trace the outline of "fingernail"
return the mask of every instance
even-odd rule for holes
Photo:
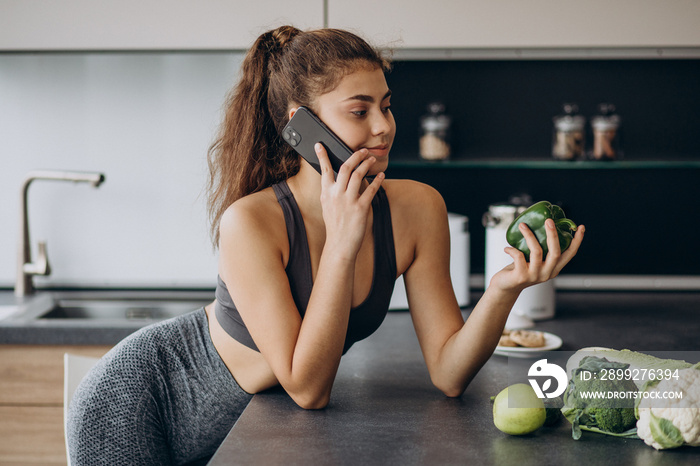
[[[554,221],[552,219],[548,219],[545,221],[545,225],[550,229],[553,229],[555,226]]]
[[[320,143],[316,143],[314,146],[314,148],[317,152],[321,150],[321,145]]]

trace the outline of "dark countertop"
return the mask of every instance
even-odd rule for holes
[[[129,322],[100,322],[96,324],[70,321],[62,322],[51,321],[47,322],[35,322],[12,325],[0,325],[0,344],[43,345],[88,345],[111,346],[115,345],[127,336],[144,326],[154,322],[150,320],[134,324]]]
[[[240,464],[479,464],[513,465],[542,464],[616,464],[653,465],[700,464],[700,448],[684,448],[659,452],[636,439],[623,439],[587,432],[578,441],[572,440],[570,424],[564,419],[555,427],[544,427],[532,434],[520,437],[504,435],[493,426],[490,398],[508,385],[508,357],[493,355],[460,398],[446,398],[431,384],[408,312],[389,313],[381,328],[368,339],[356,344],[342,359],[329,406],[323,410],[309,411],[298,408],[283,390],[275,389],[255,396],[211,461],[209,465]],[[589,293],[559,292],[557,296],[557,316],[551,320],[538,322],[536,328],[554,333],[563,339],[562,351],[574,351],[583,347],[600,346],[641,351],[700,351],[700,293]]]

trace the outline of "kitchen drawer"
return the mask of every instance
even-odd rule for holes
[[[44,405],[63,406],[63,357],[66,352],[83,356],[100,357],[109,350],[110,346],[80,346],[68,345],[64,346],[2,345],[0,349],[0,405]]]
[[[95,357],[100,357],[110,350],[110,346],[44,345],[0,345],[0,465],[11,464],[34,465],[66,464],[66,459],[63,416],[64,353]]]
[[[65,444],[63,426],[63,406],[2,406],[0,408],[0,464],[44,464],[66,464]]]

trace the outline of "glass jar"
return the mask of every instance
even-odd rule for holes
[[[584,157],[584,146],[585,138],[584,134],[585,118],[578,114],[578,107],[576,104],[568,103],[563,105],[564,114],[553,118],[554,126],[552,146],[552,155],[555,159],[564,160],[572,160]]]
[[[450,132],[451,118],[445,114],[445,105],[439,102],[432,102],[427,107],[428,113],[420,118],[421,134],[419,142],[419,154],[422,159],[434,161],[448,159],[451,153],[450,140]]]
[[[602,103],[598,105],[599,114],[592,118],[591,123],[593,134],[593,149],[590,157],[595,160],[614,160],[620,156],[620,139],[619,135],[620,125],[620,119],[619,115],[615,114],[615,105],[607,103]]]

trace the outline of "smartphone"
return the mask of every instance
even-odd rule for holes
[[[321,174],[321,167],[314,148],[315,144],[320,142],[325,148],[329,157],[333,170],[337,173],[342,165],[354,152],[337,136],[309,109],[303,106],[298,108],[282,132],[282,137],[289,145]]]

